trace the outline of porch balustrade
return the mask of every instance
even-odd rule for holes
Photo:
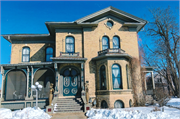
[[[69,56],[78,57],[79,56],[79,52],[72,53],[68,52],[70,53],[66,52],[60,52],[60,56]]]
[[[119,48],[109,48],[111,49],[106,49],[98,52],[98,56],[101,56],[102,55],[116,53],[121,54],[125,53],[125,51]]]

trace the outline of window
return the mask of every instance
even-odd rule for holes
[[[66,43],[66,52],[69,53],[74,53],[75,52],[74,49],[74,45],[75,47],[74,42],[74,38],[72,36],[68,36],[68,38],[67,36],[65,41]]]
[[[121,72],[121,67],[119,65],[115,64],[112,66],[112,73],[113,85],[113,89],[122,89],[122,85]]]
[[[101,108],[108,108],[107,102],[104,100],[101,102]]]
[[[113,22],[111,21],[107,21],[106,25],[110,28],[112,28],[113,24]]]
[[[129,103],[129,107],[132,107],[132,100],[130,98]]]
[[[28,47],[24,47],[22,51],[22,62],[29,62],[30,56],[30,48]]]
[[[51,47],[47,47],[46,50],[46,61],[51,61],[53,60],[49,58],[53,57],[53,48]]]
[[[106,90],[106,75],[105,66],[103,66],[105,65],[101,66],[100,71],[100,90]]]
[[[116,102],[115,100],[114,107],[115,108],[124,108],[124,104],[123,101],[119,100],[117,100]]]
[[[118,36],[114,36],[113,39],[113,48],[120,48],[120,41]]]
[[[128,90],[130,88],[129,85],[129,68],[127,64],[126,67],[126,74],[127,80],[127,84],[128,88],[127,86]]]
[[[102,38],[102,50],[109,49],[109,38],[105,36]]]

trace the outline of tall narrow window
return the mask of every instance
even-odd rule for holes
[[[70,36],[66,37],[66,42],[65,40],[66,44],[66,52],[69,53],[74,53],[75,52],[74,47],[75,46],[74,43],[74,38]]]
[[[30,48],[28,47],[23,47],[22,54],[22,62],[29,62],[30,58]]]
[[[113,85],[113,89],[122,89],[122,84],[121,71],[121,67],[119,65],[115,64],[112,66],[112,73]]]
[[[113,38],[113,48],[120,48],[120,42],[119,37],[115,36]]]
[[[105,65],[101,66],[100,71],[100,89],[102,90],[106,90],[106,77],[105,66],[103,66]]]
[[[46,50],[46,61],[48,62],[53,60],[49,58],[53,57],[53,48],[51,47],[47,47]]]
[[[129,89],[129,68],[127,64],[126,67],[126,73],[127,81],[127,85],[128,87],[127,88]]]
[[[109,49],[109,38],[105,36],[102,38],[102,50]]]

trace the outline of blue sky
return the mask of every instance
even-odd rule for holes
[[[15,2],[9,1],[1,1],[1,34],[24,34],[22,33],[29,34],[27,33],[34,34],[48,34],[48,31],[44,23],[47,21],[74,21],[85,16],[105,8],[109,6],[112,6],[119,9],[149,21],[151,21],[151,16],[148,10],[150,8],[156,7],[167,8],[169,5],[179,19],[178,12],[179,6],[179,2],[177,1],[81,1],[77,2],[67,1],[52,1],[54,2],[46,1],[13,1]],[[11,48],[11,44],[2,37],[1,38],[0,64],[9,64],[10,62]],[[144,40],[148,40],[148,38],[143,37],[142,33],[139,33],[140,37]],[[2,78],[0,74],[0,88],[1,86],[1,82]]]

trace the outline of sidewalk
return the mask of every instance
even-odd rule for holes
[[[77,112],[75,113],[59,113],[51,114],[52,118],[50,119],[87,119],[87,117],[86,117],[84,112]]]

